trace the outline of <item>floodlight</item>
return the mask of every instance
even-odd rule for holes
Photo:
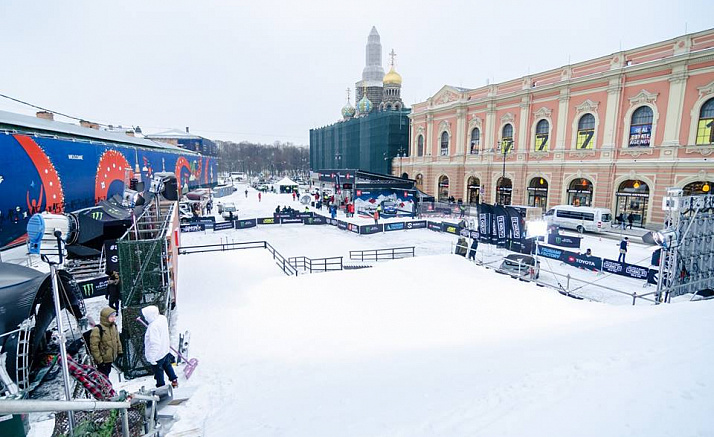
[[[657,245],[661,246],[666,249],[670,248],[672,246],[673,242],[676,243],[678,239],[677,231],[673,229],[667,229],[657,232],[653,232],[652,236],[654,241]]]
[[[540,220],[527,221],[527,233],[529,237],[533,237],[546,236],[547,232],[548,225],[546,221]]]

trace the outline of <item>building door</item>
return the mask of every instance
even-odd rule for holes
[[[448,202],[449,194],[449,180],[447,176],[444,175],[439,178],[438,183],[438,201],[443,202]]]
[[[568,204],[574,206],[592,206],[593,188],[592,182],[584,178],[580,178],[572,181],[569,186],[568,191]]]
[[[471,205],[475,205],[479,204],[480,188],[480,180],[475,177],[469,177],[467,185],[467,202]]]
[[[621,213],[626,223],[629,223],[628,217],[632,214],[633,222],[633,226],[643,227],[645,225],[648,208],[649,194],[649,188],[646,183],[635,180],[628,180],[621,183],[616,194],[617,199],[617,203],[615,215],[617,218]]]
[[[528,188],[528,206],[540,207],[545,212],[547,205],[548,188],[548,184],[543,177],[538,177],[531,179]]]
[[[508,178],[499,178],[497,185],[497,203],[500,205],[510,205],[512,198],[512,181]]]

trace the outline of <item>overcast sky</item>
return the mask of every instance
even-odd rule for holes
[[[0,37],[4,54],[0,66],[0,93],[57,111],[105,124],[140,125],[145,133],[190,126],[191,131],[210,138],[241,141],[309,143],[309,129],[338,121],[348,88],[360,79],[365,60],[365,45],[371,26],[376,26],[381,36],[385,72],[390,48],[397,52],[397,70],[403,77],[402,98],[408,106],[426,99],[446,84],[471,88],[484,86],[487,80],[499,82],[628,49],[713,27],[710,1],[492,1],[289,1],[135,0],[112,1],[0,0]],[[0,109],[34,115],[34,110],[0,98]]]

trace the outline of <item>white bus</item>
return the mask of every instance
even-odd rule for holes
[[[545,220],[550,224],[556,225],[562,228],[574,229],[581,233],[585,231],[600,232],[611,225],[612,215],[611,210],[604,208],[580,207],[565,205],[560,205],[548,210],[545,214]]]

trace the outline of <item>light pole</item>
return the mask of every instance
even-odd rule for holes
[[[500,188],[499,198],[500,202],[499,203],[503,206],[505,198],[504,191],[505,176],[506,160],[506,156],[510,148],[511,141],[503,139],[501,143],[501,147],[503,154],[503,160],[502,177],[500,187],[497,186],[497,190]]]
[[[402,160],[405,155],[405,151],[403,147],[404,146],[400,146],[399,150],[398,148],[399,166],[399,175],[398,175],[401,179],[402,175]]]
[[[337,152],[335,155],[335,160],[337,165],[337,169],[341,169],[341,160],[342,156],[341,153]]]

